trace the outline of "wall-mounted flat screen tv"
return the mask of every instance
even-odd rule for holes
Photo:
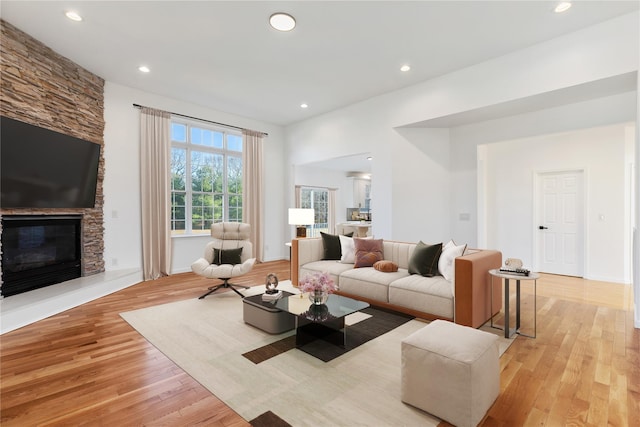
[[[95,204],[95,197],[101,145],[2,116],[0,116],[0,208],[93,208]]]

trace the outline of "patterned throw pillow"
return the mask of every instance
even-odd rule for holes
[[[373,268],[381,272],[397,272],[398,270],[398,265],[395,263],[391,261],[387,260],[382,260],[374,263]]]
[[[373,266],[378,261],[383,259],[383,239],[366,239],[354,238],[355,256],[354,268],[369,267]]]

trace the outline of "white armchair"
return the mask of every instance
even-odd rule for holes
[[[250,239],[250,225],[245,223],[223,222],[213,224],[210,231],[214,241],[209,242],[205,248],[204,257],[197,260],[191,266],[193,272],[207,278],[223,280],[223,283],[208,288],[208,292],[198,298],[202,299],[221,288],[230,288],[240,296],[245,297],[236,288],[248,289],[249,287],[229,283],[230,279],[248,273],[252,268],[256,260],[253,256],[253,247]]]

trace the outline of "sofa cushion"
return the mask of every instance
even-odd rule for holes
[[[220,249],[214,248],[213,263],[217,265],[227,264],[234,265],[242,263],[241,256],[243,249],[241,246],[240,248],[228,249]]]
[[[398,267],[408,270],[409,260],[417,243],[410,243],[393,241],[385,240],[383,243],[384,251],[383,249],[384,260],[389,260],[398,264]]]
[[[451,283],[441,276],[427,277],[414,274],[391,282],[389,286],[389,303],[447,318],[453,318],[454,314],[454,300]]]
[[[398,265],[392,261],[386,260],[381,260],[374,263],[373,268],[381,272],[397,272],[398,270]]]
[[[327,261],[316,261],[310,262],[300,267],[299,274],[299,279],[302,279],[306,274],[318,272],[327,273],[331,276],[335,283],[339,285],[339,277],[341,273],[349,270],[353,270],[353,264],[344,264],[331,259]]]
[[[465,251],[467,244],[460,245],[456,245],[451,239],[442,249],[442,253],[438,262],[438,270],[441,275],[446,279],[453,282],[454,276],[454,262],[456,257],[462,256]]]
[[[410,274],[418,274],[427,277],[432,277],[438,274],[438,263],[442,249],[442,243],[428,245],[420,241],[416,246],[409,261],[409,266],[408,270]]]
[[[371,267],[363,267],[365,268],[352,269],[342,272],[339,279],[340,290],[347,293],[368,298],[379,301],[388,302],[388,292],[389,284],[394,281],[408,276],[408,272],[404,269],[400,269],[396,272],[388,273],[378,271]]]
[[[354,238],[355,255],[354,268],[370,267],[378,261],[383,260],[383,243],[382,239],[368,239]]]
[[[251,270],[257,258],[250,258],[241,263],[235,264],[236,265],[226,264],[218,265],[209,263],[206,259],[200,258],[191,265],[192,271],[197,274],[209,278],[213,278],[217,279],[223,277],[231,278],[245,274]]]

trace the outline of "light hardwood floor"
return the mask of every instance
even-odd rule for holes
[[[139,284],[3,335],[0,339],[0,402],[2,426],[89,425],[172,425],[245,426],[249,424],[164,356],[119,317],[121,312],[169,302],[198,297],[211,283],[190,273],[186,273]],[[531,339],[519,336],[501,359],[501,393],[481,425],[489,426],[549,425],[640,426],[640,331],[633,328],[632,297],[629,286],[556,276],[544,275],[538,282],[537,316],[537,339]],[[281,280],[289,279],[289,262],[280,261],[257,265],[250,274],[235,282],[242,284],[261,284],[268,272],[275,272]],[[532,288],[523,288],[523,327],[532,315],[533,305]]]

